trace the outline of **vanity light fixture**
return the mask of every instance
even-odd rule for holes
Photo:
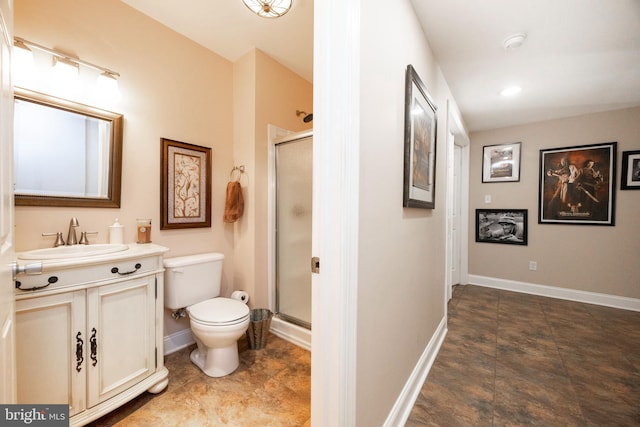
[[[66,71],[62,71],[66,76],[75,73],[76,78],[78,76],[80,67],[81,66],[93,69],[98,71],[101,73],[99,77],[103,75],[108,75],[115,84],[111,83],[111,87],[117,89],[117,80],[120,76],[120,74],[114,71],[74,57],[59,51],[27,40],[20,37],[14,37],[14,47],[20,48],[13,51],[17,51],[26,49],[30,51],[36,49],[52,55],[54,69],[57,73],[66,68]]]
[[[56,73],[59,74],[70,77],[78,77],[79,71],[79,64],[73,60],[66,57],[53,56],[53,66]]]
[[[53,81],[58,88],[63,88],[66,93],[76,93],[79,89],[80,85],[79,72],[79,64],[67,57],[53,56]]]
[[[96,85],[97,85],[96,89],[99,94],[102,98],[115,102],[119,101],[121,97],[120,91],[119,90],[117,78],[112,74],[106,71],[98,75]]]
[[[33,80],[35,73],[35,64],[33,52],[28,46],[21,41],[16,40],[14,44],[12,64],[15,76],[26,82]]]
[[[292,0],[242,0],[245,6],[260,17],[271,18],[277,18],[282,16],[290,10],[292,5]]]

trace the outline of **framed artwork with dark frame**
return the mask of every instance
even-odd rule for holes
[[[640,190],[640,150],[636,151],[624,151],[622,154],[622,162],[621,185],[621,190]]]
[[[437,108],[427,92],[425,87],[412,65],[408,65],[406,70],[405,83],[405,109],[404,146],[404,169],[403,206],[430,209],[435,209],[435,177],[437,116],[436,112]]]
[[[475,224],[476,222],[476,242],[522,245],[527,245],[528,241],[528,210],[524,209],[476,209]]]
[[[604,225],[611,226],[615,225],[615,187],[617,142],[540,150],[539,215],[538,223],[543,224],[559,224]]]
[[[484,146],[483,149],[483,156],[482,183],[507,182],[518,182],[520,178],[521,148],[521,142],[514,143]]]
[[[211,226],[211,149],[182,142],[161,138],[161,229],[203,228]]]

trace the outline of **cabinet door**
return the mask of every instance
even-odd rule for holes
[[[87,331],[89,343],[88,358],[89,369],[88,386],[88,407],[93,406],[128,388],[155,372],[155,276],[149,276],[118,283],[87,289]]]
[[[16,343],[17,353],[18,403],[27,404],[70,404],[70,416],[85,410],[87,358],[88,339],[85,333],[85,290],[16,301]]]

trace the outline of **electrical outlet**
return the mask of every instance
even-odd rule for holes
[[[529,270],[534,271],[538,270],[537,269],[537,262],[535,261],[530,261],[529,264]]]

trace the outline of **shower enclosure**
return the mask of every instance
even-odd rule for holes
[[[285,321],[311,330],[311,269],[312,193],[313,138],[310,132],[300,134],[295,134],[281,139],[275,143],[275,260],[276,316]]]

